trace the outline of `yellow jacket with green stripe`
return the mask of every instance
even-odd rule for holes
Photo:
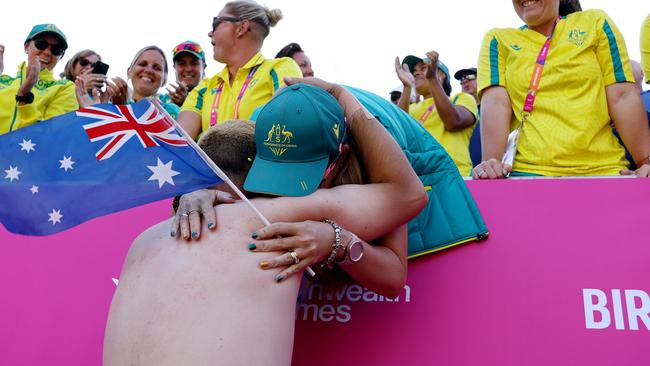
[[[523,127],[514,164],[514,171],[553,176],[580,175],[616,175],[627,166],[624,150],[612,132],[605,88],[613,83],[634,82],[625,43],[621,34],[607,14],[600,10],[588,10],[571,14],[559,20],[553,36],[531,116]],[[511,130],[517,128],[521,120],[521,114],[537,57],[547,37],[525,26],[520,28],[494,29],[488,32],[484,39],[479,58],[478,79],[479,97],[488,87],[501,86],[507,90],[512,106]]]
[[[44,120],[78,109],[78,105],[75,94],[75,88],[73,83],[67,80],[55,80],[51,70],[41,70],[38,81],[31,91],[34,95],[33,103],[19,106],[15,99],[18,90],[26,78],[27,70],[27,63],[19,64],[17,76],[13,77],[6,75],[0,75],[0,135],[35,123]]]
[[[230,80],[229,71],[226,66],[216,75],[211,78],[207,78],[200,82],[189,94],[181,108],[181,112],[190,111],[200,115],[202,120],[202,131],[206,131],[210,127],[212,115],[214,110],[217,119],[216,124],[232,119],[250,119],[254,111],[259,107],[269,101],[276,91],[284,85],[284,77],[301,77],[302,74],[297,64],[291,58],[265,59],[261,52],[258,52],[242,67],[237,71],[234,80]],[[258,67],[245,90],[244,85],[248,75],[254,67]],[[218,88],[223,84],[223,89],[217,106],[214,105]],[[241,101],[237,102],[239,95],[244,90]]]

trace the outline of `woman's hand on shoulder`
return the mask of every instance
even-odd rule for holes
[[[185,194],[180,197],[179,204],[173,219],[170,234],[173,237],[177,236],[179,232],[182,238],[186,240],[194,239],[199,240],[201,234],[202,216],[206,222],[208,229],[213,230],[216,228],[216,216],[215,205],[223,203],[234,203],[235,201],[231,194],[223,191],[212,189],[201,189],[196,191]]]

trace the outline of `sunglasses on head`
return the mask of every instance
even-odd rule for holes
[[[47,41],[43,39],[34,39],[33,41],[36,48],[41,51],[44,51],[49,47],[52,54],[56,56],[61,56],[64,54],[65,50],[63,46],[59,44],[52,44]]]
[[[88,60],[89,59],[81,58],[78,62],[81,67],[85,67],[89,66],[93,68],[95,67],[96,63],[97,62],[93,63]]]
[[[476,78],[476,74],[467,74],[462,77],[461,78],[461,83],[462,81],[471,80],[475,80]]]
[[[218,16],[213,18],[212,29],[213,33],[219,25],[224,22],[239,22],[243,20],[243,19],[238,17],[222,16]]]

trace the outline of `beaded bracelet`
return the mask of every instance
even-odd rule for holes
[[[330,270],[334,267],[334,261],[336,258],[340,249],[342,248],[341,241],[341,228],[335,221],[326,218],[323,222],[331,225],[335,232],[335,240],[332,246],[332,250],[327,258],[324,263]]]

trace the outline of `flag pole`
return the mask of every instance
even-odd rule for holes
[[[271,223],[252,203],[241,191],[227,176],[197,144],[194,140],[162,106],[156,98],[150,98],[153,105],[157,108],[159,112],[164,113],[173,123],[175,128],[185,139],[219,178],[221,178],[237,195],[244,202],[250,207],[258,218],[262,221],[265,226],[269,226]],[[315,272],[308,266],[305,271],[311,276],[315,276]]]

